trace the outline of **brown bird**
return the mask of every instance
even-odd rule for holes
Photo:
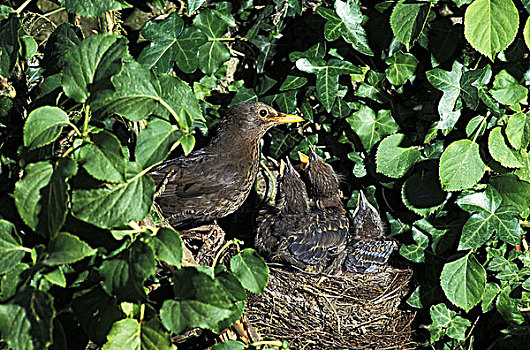
[[[307,162],[305,173],[309,195],[312,203],[309,221],[310,225],[303,235],[295,237],[289,248],[295,258],[309,265],[318,265],[317,271],[323,271],[329,273],[334,273],[338,271],[344,261],[343,252],[349,239],[349,223],[346,212],[340,198],[339,179],[331,166],[323,161],[311,147],[309,157],[301,154],[302,162]]]
[[[377,210],[369,203],[362,191],[359,194],[357,207],[353,215],[352,239],[348,246],[348,255],[344,263],[347,271],[357,273],[377,272],[387,264],[392,253],[397,247],[397,242],[390,240],[383,240],[384,236],[384,225]]]
[[[295,259],[288,249],[289,242],[292,238],[304,233],[309,226],[310,207],[306,187],[298,173],[287,158],[286,164],[282,160],[278,177],[278,187],[277,194],[274,206],[268,205],[261,209],[256,220],[257,226],[255,244],[260,253],[268,257],[270,261],[281,262],[286,262],[304,269],[305,264]]]
[[[152,169],[149,174],[161,188],[161,192],[156,199],[164,215],[173,227],[178,228],[197,225],[227,216],[239,208],[247,197],[255,180],[259,165],[259,141],[270,127],[283,123],[291,123],[303,121],[299,116],[281,113],[266,104],[255,102],[243,102],[235,105],[227,110],[224,120],[220,124],[216,135],[207,146],[188,155],[166,161]]]

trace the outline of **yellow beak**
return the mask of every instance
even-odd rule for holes
[[[309,157],[306,155],[300,152],[298,152],[298,153],[300,160],[300,161],[303,165],[307,165],[309,161]]]
[[[269,119],[277,123],[293,123],[305,121],[302,117],[293,114],[289,114],[279,113],[279,115],[271,118]]]

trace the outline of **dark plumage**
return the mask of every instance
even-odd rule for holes
[[[348,255],[345,261],[345,266],[347,271],[356,273],[375,272],[384,267],[387,263],[392,253],[397,247],[397,242],[389,240],[383,240],[384,236],[384,227],[382,221],[378,212],[367,200],[363,192],[360,190],[357,207],[353,215],[352,236],[352,240],[348,246]]]
[[[303,234],[295,237],[288,248],[295,258],[309,265],[318,265],[317,271],[333,272],[337,270],[343,262],[336,259],[343,252],[349,239],[349,223],[346,212],[342,204],[340,197],[339,181],[336,174],[331,166],[327,164],[316,154],[315,150],[311,148],[305,172],[309,196],[312,201],[311,211],[308,219],[310,224]]]
[[[255,244],[259,252],[268,257],[271,261],[288,262],[297,266],[304,267],[302,263],[294,259],[288,249],[288,242],[293,236],[297,236],[306,231],[309,225],[310,207],[306,187],[299,174],[292,166],[287,158],[287,163],[281,162],[278,178],[278,188],[276,200],[274,206],[266,206],[260,210],[257,219],[257,227]]]
[[[268,129],[281,123],[290,123],[302,121],[298,116],[281,113],[262,103],[254,102],[243,102],[235,105],[227,110],[224,120],[220,124],[216,135],[207,146],[188,155],[166,161],[154,168],[149,174],[162,189],[156,201],[171,225],[177,228],[195,225],[221,218],[230,214],[239,208],[247,197],[257,174],[259,163],[259,141]]]

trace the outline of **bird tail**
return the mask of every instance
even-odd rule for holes
[[[362,242],[358,242],[350,248],[350,252],[345,262],[345,266],[347,271],[355,273],[363,273],[376,272],[385,265],[386,265],[392,253],[397,247],[397,243],[394,241],[366,241]]]

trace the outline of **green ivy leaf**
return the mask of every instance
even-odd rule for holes
[[[62,288],[66,288],[66,278],[60,266],[51,271],[45,274],[44,273],[44,278],[51,283],[56,285]]]
[[[359,137],[364,147],[369,152],[375,144],[383,137],[398,131],[399,127],[392,117],[390,110],[379,110],[376,117],[375,112],[370,108],[368,106],[362,105],[359,110],[346,119],[352,129]]]
[[[105,35],[95,34],[83,40],[78,46],[70,48],[65,58],[65,63],[62,84],[65,94],[78,102],[86,102],[93,92],[98,92],[104,89],[109,89],[108,82],[111,77],[119,73],[122,68],[122,60],[128,56],[127,39],[113,35]]]
[[[70,264],[78,261],[84,258],[95,254],[97,250],[91,248],[88,244],[71,234],[62,232],[51,240],[47,247],[48,257],[42,262],[45,264],[50,266]]]
[[[499,162],[502,166],[510,168],[519,168],[524,165],[519,161],[517,153],[506,145],[504,138],[501,131],[501,127],[495,127],[490,133],[488,140],[488,148],[491,155],[495,160]]]
[[[109,0],[102,2],[98,0],[59,0],[59,4],[64,7],[65,7],[67,11],[77,14],[84,17],[96,17],[101,15],[108,11],[117,11],[132,7],[126,1],[122,0]]]
[[[5,301],[12,298],[18,291],[21,284],[21,281],[25,281],[28,270],[30,266],[24,263],[18,263],[13,266],[10,266],[9,263],[3,269],[9,268],[9,270],[1,277],[0,282],[0,301],[4,302]]]
[[[69,125],[69,119],[67,114],[59,108],[51,106],[43,106],[32,111],[29,115],[24,126],[24,146],[33,149],[44,146],[53,142],[58,138],[62,131],[63,127]]]
[[[433,323],[428,327],[431,335],[431,342],[435,342],[439,340],[444,333],[451,338],[464,341],[465,337],[465,332],[471,325],[470,321],[460,316],[457,316],[455,311],[449,310],[446,305],[441,303],[436,305],[432,305],[430,309],[430,313]]]
[[[407,259],[416,263],[425,262],[424,251],[428,247],[429,241],[428,237],[419,230],[413,226],[412,231],[412,237],[416,244],[406,245],[401,245],[399,251],[401,256],[405,257]]]
[[[522,215],[525,219],[530,213],[530,183],[518,180],[517,176],[513,174],[506,174],[504,175],[492,177],[489,182],[502,196],[503,204],[507,206],[512,206],[516,208],[518,215]]]
[[[368,42],[365,30],[361,25],[364,17],[361,11],[361,5],[359,0],[345,0],[347,1],[336,0],[334,5],[336,13],[342,21],[340,28],[341,34],[346,42],[350,43],[353,47],[355,49],[359,52],[366,55],[373,56],[374,54],[369,45]]]
[[[29,164],[25,169],[25,176],[15,184],[15,190],[14,194],[16,206],[20,216],[27,225],[34,230],[36,230],[39,219],[39,215],[42,209],[41,196],[41,190],[48,185],[53,173],[53,167],[49,162],[43,161],[41,162]]]
[[[307,78],[303,77],[288,75],[280,87],[280,91],[282,91],[294,89],[298,89],[303,86],[307,83]]]
[[[17,234],[15,226],[10,222],[2,219],[0,219],[0,275],[7,273],[11,269],[21,261],[25,254],[24,247],[22,246],[22,242],[18,234]]]
[[[181,138],[180,141],[182,147],[185,155],[187,155],[193,150],[195,143],[195,138],[192,134],[188,134]]]
[[[473,48],[489,58],[493,61],[496,54],[507,48],[515,38],[518,29],[519,19],[518,11],[512,0],[475,0],[472,4],[467,7],[464,19],[464,33],[466,38]]]
[[[216,11],[209,10],[200,12],[194,19],[193,24],[196,28],[200,29],[210,40],[208,41],[199,48],[198,57],[198,68],[204,73],[208,75],[212,75],[220,68],[222,64],[230,59],[230,53],[226,44],[218,40],[220,38],[228,31],[228,24],[224,21],[221,18]]]
[[[339,86],[338,79],[340,74],[361,74],[362,70],[358,67],[347,61],[342,60],[332,59],[326,62],[321,59],[315,59],[301,58],[296,61],[297,68],[301,71],[309,73],[315,73],[317,78],[316,87],[319,100],[321,101],[325,109],[329,112],[333,106],[334,103],[337,96]]]
[[[152,319],[146,322],[139,323],[136,319],[127,318],[116,322],[112,327],[107,337],[108,341],[103,345],[102,350],[117,350],[121,349],[142,350],[171,350],[177,348],[170,342],[169,335],[162,327],[158,320]]]
[[[387,79],[392,85],[399,86],[404,84],[410,79],[414,76],[414,73],[418,64],[418,61],[412,54],[399,52],[384,61],[390,66],[385,70],[385,75]]]
[[[183,255],[183,245],[182,240],[180,236],[177,232],[170,228],[162,227],[156,233],[156,234],[150,242],[150,245],[153,249],[157,258],[162,260],[169,264],[178,268],[181,268],[182,261]]]
[[[471,140],[463,139],[450,144],[440,158],[440,177],[442,188],[446,191],[455,191],[469,188],[475,185],[482,177],[486,168],[480,156],[479,145]]]
[[[426,2],[418,2],[401,0],[396,5],[393,10],[390,18],[390,22],[394,35],[398,41],[405,45],[408,51],[410,48],[419,37],[425,27],[430,11],[430,3]]]
[[[127,160],[120,142],[116,136],[107,131],[103,131],[92,135],[92,143],[85,143],[76,154],[78,160],[89,174],[93,177],[99,180],[114,183],[121,183],[125,181],[125,176],[127,164]]]
[[[482,300],[486,283],[486,272],[481,264],[478,262],[473,254],[467,254],[461,258],[449,263],[445,263],[440,279],[440,284],[447,298],[455,305],[461,308],[467,312]]]
[[[460,93],[461,92],[460,83],[462,75],[462,66],[459,62],[455,61],[450,72],[437,68],[426,72],[427,79],[435,88],[443,92],[443,95],[439,102],[438,109],[441,118],[436,127],[437,129],[448,130],[452,129],[460,117],[461,112],[460,108],[455,110]]]
[[[140,177],[131,179],[127,183],[115,185],[107,185],[102,188],[87,190],[74,190],[72,196],[72,211],[74,216],[81,220],[102,228],[111,228],[125,224],[132,220],[140,221],[147,215],[152,204],[155,188],[153,181],[149,176],[145,175]]]
[[[238,279],[243,287],[253,293],[256,293],[262,295],[267,285],[269,277],[269,269],[263,258],[253,249],[245,249],[230,260],[230,266],[233,273]]]
[[[207,39],[206,35],[196,29],[190,27],[184,28],[184,22],[175,11],[167,18],[163,21],[159,22],[151,21],[147,22],[142,29],[142,36],[153,43],[149,46],[145,47],[138,58],[138,62],[152,69],[157,73],[169,73],[174,63],[185,73],[192,73],[197,69],[199,57],[199,47],[206,43]]]
[[[496,308],[506,322],[513,323],[520,325],[525,323],[525,318],[519,309],[520,303],[520,299],[515,299],[510,296],[512,289],[508,286],[502,289],[497,298],[496,304]]]
[[[165,160],[168,155],[177,145],[183,134],[180,130],[165,120],[157,119],[153,119],[148,123],[146,128],[140,131],[137,141],[135,151],[135,159],[144,169],[150,166]]]
[[[525,151],[521,151],[520,156],[521,154],[522,167],[518,169],[514,172],[520,180],[527,181],[525,182],[530,182],[530,153],[529,153]]]
[[[486,285],[484,294],[483,296],[481,306],[483,314],[492,310],[494,306],[494,302],[496,297],[500,291],[500,287],[495,283],[489,282]]]
[[[388,136],[382,140],[378,148],[376,156],[377,172],[393,178],[399,178],[405,175],[409,170],[418,160],[421,156],[421,154],[417,147],[399,147],[405,137],[403,134],[396,134]]]
[[[39,345],[44,345],[42,340],[34,337],[31,333],[31,325],[25,310],[23,307],[15,304],[4,304],[0,306],[0,331],[3,341],[5,341],[10,348],[15,349],[19,349],[36,350],[40,348]]]

